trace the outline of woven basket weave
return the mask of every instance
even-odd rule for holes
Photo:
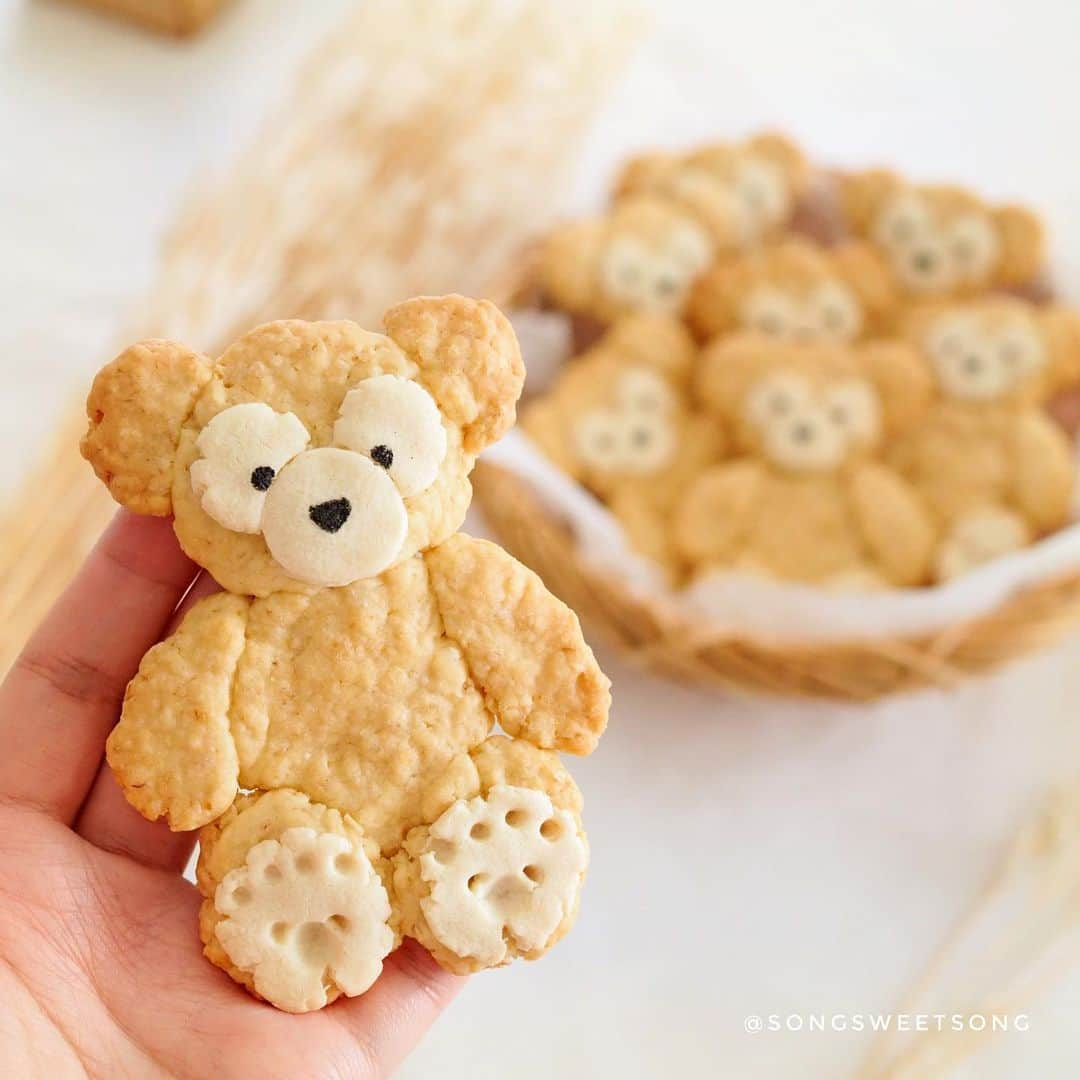
[[[508,469],[480,461],[472,477],[476,500],[501,543],[540,575],[548,587],[579,613],[591,631],[641,666],[691,684],[789,696],[864,702],[896,693],[930,687],[950,687],[966,676],[988,672],[1060,640],[1080,619],[1080,573],[1017,593],[990,613],[932,634],[799,646],[740,637],[719,631],[704,618],[693,618],[658,597],[646,597],[630,591],[622,580],[582,560],[570,529],[549,511],[527,482]]]

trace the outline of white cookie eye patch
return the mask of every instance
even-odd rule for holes
[[[195,445],[202,456],[192,464],[190,471],[192,487],[206,513],[225,528],[242,533],[259,533],[266,494],[281,467],[306,448],[309,441],[308,431],[293,413],[280,414],[261,402],[231,406],[217,414],[200,433]]]
[[[369,458],[386,471],[404,498],[417,494],[434,482],[447,451],[447,439],[440,412],[432,397],[418,383],[393,375],[381,375],[364,381],[346,395],[334,431],[334,443]]]
[[[793,295],[771,286],[759,286],[749,294],[740,312],[742,324],[748,329],[777,339],[810,342],[845,342],[855,339],[863,328],[863,315],[861,307],[851,290],[837,281],[825,281],[808,296]]]
[[[851,379],[836,384],[826,390],[823,399],[829,417],[847,436],[851,443],[865,444],[872,442],[881,431],[881,411],[879,398],[869,383],[861,379]]]

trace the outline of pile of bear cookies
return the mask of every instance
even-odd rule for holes
[[[1040,220],[1025,207],[992,205],[961,187],[911,182],[883,169],[833,174],[813,169],[803,151],[782,135],[764,134],[739,142],[637,157],[622,168],[609,206],[596,217],[563,225],[545,240],[538,263],[538,304],[568,318],[576,353],[525,410],[521,426],[544,455],[609,507],[637,551],[653,559],[675,588],[717,572],[743,573],[830,589],[909,588],[946,582],[1001,555],[1024,548],[1069,522],[1074,484],[1072,441],[1047,406],[1080,384],[1080,316],[1049,300],[1044,235]]]

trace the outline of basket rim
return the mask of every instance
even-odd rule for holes
[[[605,611],[606,618],[562,595],[600,635],[649,666],[662,651],[661,667],[670,667],[674,656],[683,655],[692,667],[712,654],[725,653],[725,662],[744,652],[752,663],[814,667],[827,663],[859,664],[861,660],[885,660],[908,672],[911,686],[951,686],[969,674],[991,670],[1059,639],[1080,619],[1080,570],[1051,576],[1045,582],[1017,588],[993,608],[943,628],[925,632],[817,641],[786,641],[716,626],[705,616],[678,610],[662,595],[645,595],[629,587],[621,575],[609,573],[581,556],[571,529],[543,503],[529,482],[506,465],[479,460],[473,474],[477,503],[493,532],[542,577],[558,579],[553,591],[563,594],[557,585],[575,577],[581,588],[613,602],[621,611]],[[986,657],[980,656],[979,641],[989,633],[1003,648],[986,647]],[[555,559],[536,557],[537,549],[545,545],[558,553]],[[627,622],[638,625],[642,632],[626,633]],[[739,683],[725,676],[715,681]],[[526,544],[514,543],[528,533]],[[611,623],[617,614],[619,630]]]

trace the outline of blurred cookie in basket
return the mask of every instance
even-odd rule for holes
[[[676,582],[686,570],[672,549],[670,516],[680,495],[694,478],[722,456],[724,442],[720,425],[690,409],[688,390],[697,351],[687,331],[676,321],[639,316],[619,321],[595,347],[566,366],[549,393],[527,406],[521,425],[549,460],[608,504],[637,550],[655,560]]]
[[[712,261],[715,248],[705,229],[683,210],[660,198],[644,196],[624,200],[597,217],[574,221],[552,231],[540,256],[539,275],[544,301],[558,309],[607,325],[622,317],[635,314],[675,316],[681,312],[692,283]]]
[[[77,3],[129,19],[157,31],[178,36],[187,36],[198,32],[210,21],[225,4],[227,0],[72,0]]]
[[[935,578],[947,581],[988,560],[1025,546],[1064,525],[1069,518],[1074,469],[1068,438],[1041,407],[1057,389],[1080,381],[1080,316],[1058,307],[1038,307],[1012,297],[996,296],[963,303],[924,304],[911,312],[905,324],[905,335],[922,350],[935,387],[935,397],[923,423],[890,446],[887,459],[920,489],[939,523],[943,537],[935,559]]]
[[[916,185],[885,169],[868,170],[838,177],[840,212],[849,234],[872,243],[888,262],[899,288],[908,296],[920,298],[969,296],[990,290],[1038,290],[1046,268],[1044,235],[1040,219],[1027,208],[1013,205],[993,206],[971,191],[957,186],[934,184]]]
[[[615,185],[616,199],[645,194],[661,197],[689,213],[708,230],[719,254],[743,251],[787,231],[810,184],[810,169],[803,153],[789,138],[767,132],[739,142],[715,143],[682,153],[652,152],[633,157],[620,172]]]
[[[787,238],[778,243],[718,262],[695,283],[686,306],[686,319],[696,334],[704,340],[745,330],[757,332],[776,339],[814,343],[845,343],[882,334],[889,329],[898,309],[898,296],[887,264],[872,245],[853,241],[828,250],[800,238]]]
[[[704,403],[730,432],[739,460],[717,465],[702,474],[679,501],[674,523],[676,548],[703,573],[714,570],[733,570],[835,588],[878,588],[921,585],[928,579],[935,540],[934,522],[917,490],[894,470],[874,459],[882,445],[919,423],[930,400],[930,380],[917,351],[902,343],[878,343],[857,350],[840,346],[792,344],[749,333],[714,343],[704,354],[698,386]]]

